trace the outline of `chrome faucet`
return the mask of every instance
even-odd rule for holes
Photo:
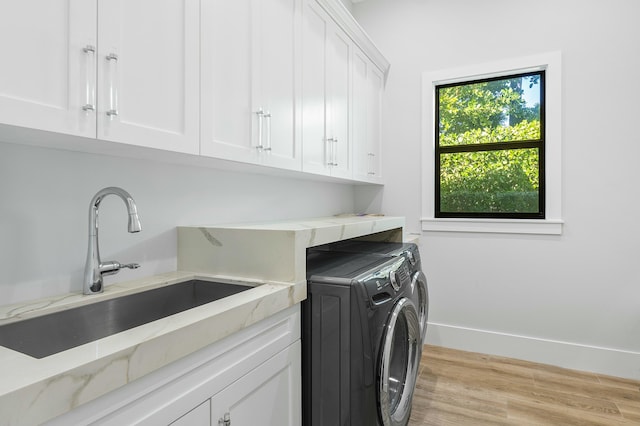
[[[128,192],[118,187],[108,187],[99,191],[91,200],[89,212],[89,239],[86,263],[85,265],[83,291],[84,294],[95,294],[103,292],[103,276],[117,273],[121,268],[137,269],[140,265],[136,263],[126,264],[122,264],[116,261],[111,261],[101,262],[100,258],[98,240],[98,214],[99,206],[104,197],[111,194],[116,195],[124,201],[127,207],[129,217],[128,222],[128,232],[133,233],[141,231],[141,226],[135,202]]]

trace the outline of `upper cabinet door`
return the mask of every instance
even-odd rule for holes
[[[382,165],[382,99],[384,88],[384,77],[381,71],[373,64],[369,62],[369,71],[367,76],[368,92],[367,126],[368,144],[367,159],[369,180],[373,182],[381,182],[383,178]]]
[[[264,121],[264,160],[266,164],[282,168],[301,169],[300,137],[296,134],[297,112],[300,81],[300,68],[295,59],[299,57],[300,41],[300,15],[301,11],[300,0],[266,0],[261,2],[261,13],[260,32],[258,38],[260,57],[256,62],[258,92],[257,106],[265,112]]]
[[[0,2],[0,51],[3,59],[0,68],[0,122],[13,125],[82,136],[95,137],[95,112],[91,110],[95,105],[95,59],[97,6],[95,0],[22,0]]]
[[[350,59],[352,44],[347,36],[315,1],[306,1],[303,13],[303,41],[302,64],[303,69],[302,112],[303,170],[315,173],[350,179],[352,174],[351,165],[351,146],[349,124],[350,86]]]
[[[329,174],[329,152],[325,126],[327,121],[325,96],[327,89],[327,83],[325,62],[325,53],[328,34],[328,18],[318,6],[313,2],[305,0],[303,12],[302,87],[302,117],[301,121],[303,152],[303,171],[320,174]]]
[[[349,121],[351,96],[350,95],[350,59],[352,45],[346,34],[336,26],[332,25],[329,27],[327,51],[327,71],[328,83],[326,99],[327,103],[327,123],[326,127],[328,146],[330,157],[331,175],[337,177],[352,178],[352,161],[351,138],[349,130]]]
[[[256,0],[201,0],[201,154],[209,156],[244,162],[258,162],[258,121],[263,122],[253,101],[255,96],[252,91],[255,85],[252,80],[255,52],[253,32],[253,24],[257,19]]]
[[[382,180],[381,167],[381,124],[382,94],[384,82],[383,76],[379,69],[360,51],[356,50],[353,56],[353,95],[352,116],[354,160],[354,179],[367,182],[378,183]]]
[[[99,0],[98,5],[98,48],[97,55],[99,107],[98,112],[98,138],[106,140],[144,146],[166,150],[197,154],[199,150],[199,0]]]
[[[355,52],[353,59],[353,89],[352,118],[352,129],[354,156],[354,179],[361,180],[367,180],[371,171],[368,132],[369,88],[367,78],[367,73],[369,69],[367,58],[359,52]]]
[[[299,50],[300,0],[203,0],[201,9],[202,45],[201,154],[244,162],[251,162],[299,170],[301,161],[300,157],[299,138],[296,134],[297,110],[297,89],[300,79],[295,57]]]

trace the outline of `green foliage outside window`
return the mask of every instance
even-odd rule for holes
[[[542,142],[540,112],[540,74],[442,87],[438,88],[439,112],[439,157],[440,213],[480,213],[484,214],[499,213],[513,214],[524,213],[539,214],[540,175],[540,162],[539,146]],[[537,99],[538,103],[527,102],[526,97]]]

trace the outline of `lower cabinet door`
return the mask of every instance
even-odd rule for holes
[[[211,426],[211,414],[210,401],[208,400],[181,417],[170,424],[172,426]]]
[[[301,424],[301,346],[299,340],[294,343],[245,375],[211,398],[211,425],[216,426],[220,425],[247,426],[297,426]]]

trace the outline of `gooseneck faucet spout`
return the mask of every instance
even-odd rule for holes
[[[139,218],[135,201],[127,191],[117,187],[108,187],[99,191],[93,198],[90,203],[89,214],[89,239],[86,263],[85,265],[83,291],[84,294],[94,294],[103,292],[103,276],[117,273],[121,268],[137,269],[140,265],[136,263],[126,264],[122,264],[116,261],[110,261],[102,262],[100,258],[98,240],[98,219],[99,205],[106,195],[115,195],[121,198],[125,202],[128,212],[128,233],[141,232],[141,224]]]

